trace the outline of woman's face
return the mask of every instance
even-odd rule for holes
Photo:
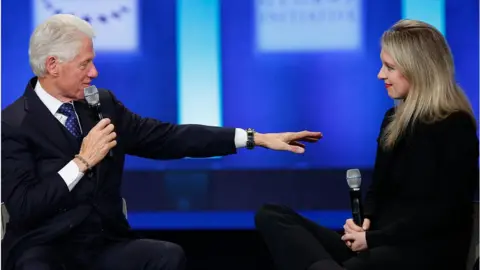
[[[391,56],[386,51],[382,49],[380,56],[382,62],[382,66],[377,76],[381,80],[385,81],[385,86],[388,92],[388,95],[393,99],[402,99],[406,98],[410,88],[410,84],[400,71],[398,69],[396,64]]]

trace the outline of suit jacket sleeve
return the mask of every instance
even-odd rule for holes
[[[440,237],[439,232],[449,230],[448,224],[455,221],[456,212],[470,204],[475,183],[478,179],[478,139],[476,135],[476,131],[471,119],[465,114],[457,114],[450,116],[438,125],[438,129],[435,129],[431,136],[435,143],[435,150],[430,146],[419,147],[415,153],[413,162],[409,163],[415,168],[409,168],[410,175],[408,175],[410,183],[420,183],[414,187],[416,194],[421,194],[422,200],[415,212],[398,220],[386,228],[380,230],[366,231],[366,238],[369,248],[384,245],[393,245],[411,242],[416,239]]]
[[[68,187],[56,170],[46,174],[40,175],[37,173],[35,160],[31,153],[31,149],[25,135],[24,135],[16,128],[2,121],[2,145],[1,156],[2,166],[2,201],[6,204],[10,217],[10,223],[15,224],[15,227],[28,227],[35,226],[42,221],[57,212],[65,204],[69,194]]]
[[[380,184],[381,184],[380,180],[382,176],[385,172],[382,169],[386,167],[379,163],[385,161],[382,157],[382,152],[380,144],[380,140],[384,129],[390,121],[390,117],[394,114],[394,108],[388,110],[384,116],[377,141],[379,145],[377,147],[375,162],[372,179],[372,182],[367,191],[366,196],[364,202],[364,214],[365,218],[374,219],[376,207],[376,203],[378,195],[378,189]]]
[[[202,125],[177,125],[160,121],[155,119],[142,117],[132,112],[124,106],[121,102],[117,100],[113,93],[109,92],[114,104],[117,121],[117,127],[124,145],[126,154],[147,158],[156,159],[178,159],[186,157],[200,158],[204,157],[223,156],[236,153],[236,148],[234,140],[235,136],[235,128],[230,128],[214,127]]]

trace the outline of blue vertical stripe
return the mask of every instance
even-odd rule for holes
[[[445,24],[445,0],[402,0],[402,17],[406,19],[411,19],[420,20],[428,23],[436,27],[443,35],[447,34],[445,32],[446,27]]]
[[[178,94],[178,122],[181,124],[202,124],[222,126],[221,54],[220,23],[220,0],[177,0],[177,38]]]

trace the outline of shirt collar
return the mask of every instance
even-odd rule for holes
[[[63,103],[59,100],[54,97],[47,92],[45,90],[41,85],[39,81],[37,81],[34,91],[35,91],[39,98],[45,105],[52,114],[55,115]]]

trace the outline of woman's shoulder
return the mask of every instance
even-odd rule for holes
[[[395,107],[390,107],[385,113],[382,121],[381,128],[382,129],[384,129],[392,119],[395,113]]]
[[[438,138],[442,140],[453,141],[457,140],[466,143],[478,143],[477,128],[477,124],[475,119],[468,113],[464,111],[456,111],[449,114],[444,118],[428,125],[428,133],[434,133],[433,136]]]
[[[437,126],[441,129],[451,129],[451,128],[455,129],[468,130],[473,131],[475,132],[477,128],[476,119],[475,119],[468,113],[464,111],[456,111],[449,114],[443,119],[438,121],[432,125]]]
[[[385,112],[384,118],[388,118],[394,115],[395,113],[395,106],[390,108]]]

